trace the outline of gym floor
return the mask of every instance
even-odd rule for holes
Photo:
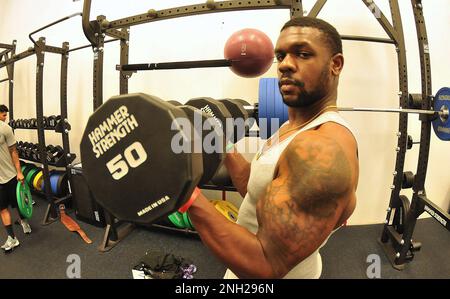
[[[41,226],[47,204],[41,199],[36,197],[34,215],[30,222],[33,229],[32,235],[24,235],[20,226],[13,225],[21,245],[12,252],[7,254],[0,253],[0,278],[67,278],[66,273],[69,263],[66,258],[71,254],[79,254],[81,261],[81,278],[90,279],[99,278],[132,279],[131,269],[146,251],[157,251],[171,253],[192,260],[198,268],[195,278],[221,279],[226,269],[195,236],[175,234],[166,230],[137,228],[109,252],[101,253],[97,249],[103,239],[104,229],[95,227],[77,220],[81,227],[94,243],[86,244],[77,233],[69,232],[59,220],[47,226]],[[367,278],[367,268],[370,264],[366,260],[369,254],[378,254],[381,259],[381,278],[450,278],[450,237],[447,231],[433,219],[418,220],[413,239],[422,243],[422,249],[416,255],[412,263],[408,264],[405,270],[399,271],[392,268],[377,241],[382,225],[370,225],[343,227],[330,238],[327,244],[321,251],[323,263],[322,278],[353,278],[362,279]],[[6,241],[6,233],[3,227],[0,231],[0,242]],[[18,215],[14,212],[13,219],[17,219]],[[74,214],[69,215],[75,219]]]

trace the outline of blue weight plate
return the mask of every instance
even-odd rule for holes
[[[274,79],[273,82],[274,103],[274,118],[278,119],[278,123],[275,128],[272,128],[273,133],[278,130],[282,123],[284,123],[284,107],[286,106],[283,102],[281,94],[279,90],[278,81],[278,79]]]
[[[267,125],[266,121],[267,117],[267,82],[266,78],[261,78],[259,82],[259,91],[258,104],[259,104],[258,108],[259,128],[260,132],[260,136],[263,140],[267,138]]]
[[[445,141],[450,141],[450,118],[448,117],[448,113],[450,106],[450,88],[444,87],[439,90],[436,95],[434,99],[434,110],[436,111],[447,110],[447,117],[438,117],[432,122],[434,131],[438,138]]]
[[[50,182],[51,190],[54,195],[58,195],[58,183],[60,176],[64,173],[58,172],[53,172],[50,176]]]
[[[273,134],[276,130],[275,126],[272,125],[272,119],[276,118],[277,117],[276,112],[276,105],[275,88],[274,88],[276,80],[275,78],[267,78],[267,98],[268,114],[267,118],[268,128],[268,136],[272,136]]]

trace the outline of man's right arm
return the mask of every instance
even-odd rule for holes
[[[227,169],[233,184],[241,196],[245,197],[247,190],[247,186],[250,174],[250,164],[241,154],[237,152],[233,149],[232,151],[227,153],[224,163]]]

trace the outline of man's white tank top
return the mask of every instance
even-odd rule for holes
[[[237,223],[246,228],[251,232],[256,234],[258,230],[258,224],[256,214],[256,207],[257,201],[261,196],[273,179],[275,168],[281,154],[290,142],[300,133],[318,126],[327,122],[335,122],[345,127],[352,133],[356,140],[354,132],[345,120],[337,112],[331,111],[322,114],[309,124],[302,128],[297,132],[266,150],[260,156],[258,160],[256,154],[251,163],[251,170],[247,188],[247,193],[239,209]],[[305,278],[316,279],[320,277],[322,269],[322,264],[321,257],[318,250],[325,245],[329,237],[328,237],[315,252],[301,262],[290,271],[284,278],[290,279]],[[238,278],[232,271],[228,269],[223,277],[227,279]],[[263,145],[258,152],[259,153],[264,149]]]

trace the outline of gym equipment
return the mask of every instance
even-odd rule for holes
[[[415,179],[414,173],[411,172],[411,171],[407,171],[403,173],[402,188],[403,189],[405,189],[412,188],[414,184],[414,177]]]
[[[32,118],[31,120],[30,118],[29,124],[29,128],[37,128],[37,120],[36,118]]]
[[[173,152],[173,147],[177,141],[184,141],[189,150],[193,148],[193,140],[185,135],[180,124],[181,119],[187,120],[187,115],[183,110],[163,101],[156,97],[143,94],[127,94],[112,98],[99,107],[89,119],[83,135],[80,147],[84,174],[95,199],[118,219],[126,221],[145,224],[167,215],[182,206],[188,199],[202,177],[203,171],[202,157],[200,153]],[[129,200],[125,206],[123,201],[125,197]],[[162,127],[166,129],[161,134]]]
[[[248,121],[248,114],[240,101],[233,99],[223,99],[219,101],[227,108],[231,115],[234,122],[233,138],[231,139],[234,143],[243,138],[249,131],[251,125]]]
[[[223,103],[208,97],[203,97],[201,98],[196,98],[188,100],[185,105],[194,107],[206,113],[210,117],[214,119],[219,128],[222,128],[222,132],[224,133],[227,141],[232,139],[233,134],[233,130],[227,125],[227,119],[230,120],[233,118],[229,111]],[[225,131],[223,128],[226,128]]]
[[[412,148],[414,144],[420,144],[420,142],[414,142],[412,136],[408,135],[407,138],[407,148],[408,150]]]
[[[40,156],[39,149],[37,144],[32,144],[30,151],[30,158],[35,161],[40,161]]]
[[[450,140],[450,122],[449,118],[450,96],[450,88],[443,87],[439,90],[435,97],[434,110],[413,109],[393,108],[373,108],[351,107],[336,107],[338,111],[361,112],[403,113],[412,114],[427,115],[431,118],[435,134],[440,139],[446,141]],[[259,95],[259,103],[258,108],[254,107],[254,109],[258,109],[259,120],[262,131],[261,120],[264,119],[267,121],[267,130],[270,137],[278,128],[271,125],[273,119],[278,119],[281,126],[287,119],[287,107],[283,102],[278,87],[278,80],[275,78],[263,78],[260,80]],[[262,138],[266,137],[264,131],[259,134]]]
[[[16,190],[16,194],[18,209],[22,216],[28,219],[32,218],[33,208],[33,202],[32,198],[27,182],[24,181],[23,183],[19,182],[17,184]]]
[[[227,41],[224,48],[224,55],[225,59],[232,61],[231,70],[236,74],[243,77],[257,77],[267,72],[273,63],[274,53],[274,47],[269,37],[260,30],[250,28],[246,28],[238,31],[231,35]]]
[[[184,222],[186,226],[186,228],[190,229],[191,230],[195,230],[195,229],[191,221],[190,220],[189,214],[186,212],[184,213],[182,213],[182,215]]]
[[[25,178],[26,183],[27,181],[28,186],[33,186],[33,181],[35,177],[38,173],[40,170],[39,168],[35,167],[33,167],[27,174]]]
[[[231,203],[231,202],[223,200],[213,200],[211,201],[216,209],[229,220],[233,222],[236,222],[238,215],[238,208]]]
[[[274,53],[273,45],[270,39],[262,32],[256,29],[246,28],[234,33],[227,41],[224,48],[224,55],[225,59],[192,61],[169,62],[136,64],[129,64],[117,65],[116,69],[120,71],[128,71],[157,70],[178,69],[197,68],[220,67],[229,67],[236,74],[240,76],[249,78],[259,76],[265,73],[273,63]]]
[[[230,177],[228,172],[227,169],[223,163],[211,179],[210,183],[211,183],[215,186],[223,187],[224,186],[233,186],[233,184]]]
[[[66,172],[64,171],[53,171],[50,176],[50,180],[51,190],[54,195],[59,197],[64,196],[68,194],[68,189]]]
[[[450,102],[450,88],[443,87],[439,90],[436,95],[434,99],[434,111],[438,111],[443,113],[439,113],[439,117],[438,117],[432,122],[434,131],[438,138],[442,140],[449,141],[450,139],[450,120],[448,116],[449,112]]]
[[[167,101],[167,102],[175,106],[179,106],[183,105],[179,102],[174,100],[171,100]]]
[[[47,124],[49,128],[53,128],[56,127],[57,120],[57,116],[53,115],[47,117]]]
[[[399,195],[400,202],[400,206],[395,209],[394,216],[393,225],[395,230],[400,234],[402,234],[404,230],[405,224],[406,226],[407,217],[410,207],[410,202],[407,196],[403,195]]]
[[[198,185],[202,185],[208,183],[215,174],[217,170],[220,166],[225,156],[223,151],[219,151],[214,149],[222,148],[222,144],[225,144],[225,136],[221,128],[217,124],[212,115],[205,112],[192,106],[183,105],[178,107],[185,112],[188,118],[190,125],[193,126],[191,132],[191,136],[194,136],[194,147],[191,152],[202,153],[203,169],[203,173]],[[214,137],[212,141],[212,148],[208,151],[203,149],[203,137],[207,138]],[[211,105],[207,107],[215,107],[215,101],[211,99],[212,100],[207,102]]]
[[[47,145],[47,158],[50,163],[57,163],[58,160],[64,155],[64,151],[62,147],[58,145],[57,146],[53,146],[49,145],[48,147]]]
[[[254,107],[258,109],[258,113],[260,132],[260,136],[262,139],[266,139],[274,134],[283,123],[288,120],[287,111],[287,106],[283,102],[282,97],[279,90],[277,78],[260,78],[259,84],[258,107]]]
[[[181,212],[176,211],[168,216],[169,219],[172,224],[176,227],[182,229],[187,227],[187,225],[183,216]]]
[[[80,163],[72,166],[68,166],[71,172],[71,180],[70,184],[72,193],[72,198],[74,205],[76,218],[81,221],[91,224],[98,227],[106,227],[104,211],[102,207],[98,205],[89,188],[85,178]]]
[[[38,191],[42,191],[43,189],[43,170],[40,170],[35,176],[33,180],[33,185],[34,189]]]
[[[183,213],[176,211],[168,216],[168,219],[173,226],[177,228],[184,229],[186,228],[191,230],[195,230],[190,220],[189,216],[187,212]]]
[[[22,172],[23,176],[26,177],[29,171],[33,169],[35,166],[32,164],[29,164],[25,165],[25,166]]]

